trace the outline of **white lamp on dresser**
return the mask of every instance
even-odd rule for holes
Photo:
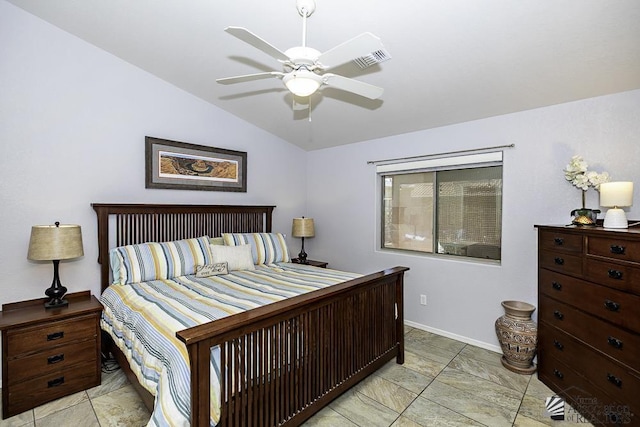
[[[628,223],[625,212],[622,208],[632,206],[633,200],[633,182],[610,182],[600,184],[600,206],[611,208],[606,213],[603,225],[606,228],[610,228],[623,229],[628,228]]]

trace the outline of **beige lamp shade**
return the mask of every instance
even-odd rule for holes
[[[32,227],[28,253],[28,260],[60,260],[76,258],[84,255],[83,248],[81,229],[80,225],[66,225],[57,223],[53,225],[37,225]]]
[[[314,222],[315,221],[311,218],[300,217],[302,218],[294,218],[292,226],[292,237],[314,237],[315,233]]]
[[[609,182],[600,184],[600,205],[604,207],[628,207],[633,205],[633,182]]]

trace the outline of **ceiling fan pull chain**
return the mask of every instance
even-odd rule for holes
[[[312,122],[312,118],[311,116],[312,114],[311,101],[312,103],[311,96],[309,96],[308,109],[308,122]]]

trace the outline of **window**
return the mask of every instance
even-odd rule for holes
[[[387,165],[377,167],[382,187],[382,248],[497,260],[501,259],[502,202],[502,152],[471,155]]]

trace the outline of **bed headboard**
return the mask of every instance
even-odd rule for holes
[[[194,205],[146,204],[115,204],[93,203],[92,207],[96,211],[98,228],[98,262],[101,266],[101,293],[109,284],[109,256],[110,242],[114,242],[113,247],[148,242],[160,242],[199,237],[205,235],[215,237],[227,232],[271,232],[272,222],[272,212],[275,206]]]

